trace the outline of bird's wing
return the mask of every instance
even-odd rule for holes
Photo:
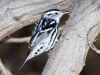
[[[40,20],[36,25],[32,33],[32,35],[29,45],[29,49],[30,51],[32,47],[38,44],[39,41],[42,40],[45,35],[45,33],[50,33],[51,30],[57,25],[55,20],[47,19],[42,19],[44,20]],[[42,38],[42,36],[43,36],[43,37]]]
[[[48,30],[44,32],[42,31],[43,32],[38,32],[34,38],[35,39],[31,38],[31,41],[29,45],[29,53],[28,54],[32,51],[30,50],[34,50],[32,49],[36,46],[43,40],[47,37],[48,37],[49,33],[53,30],[51,29]]]

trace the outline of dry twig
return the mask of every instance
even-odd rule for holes
[[[3,71],[3,75],[12,75],[4,66],[0,58],[0,68],[2,73]]]
[[[24,37],[22,38],[10,38],[3,42],[6,43],[29,43],[30,37]]]
[[[98,24],[90,28],[87,34],[87,42],[92,50],[93,50],[97,53],[100,54],[100,50],[96,48],[94,44],[90,41],[89,40],[89,35],[93,28],[94,28],[99,25],[100,25],[100,24]],[[96,39],[92,42],[94,42],[98,39]],[[99,30],[99,32],[100,32],[100,31]]]

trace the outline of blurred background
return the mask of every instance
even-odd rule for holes
[[[45,65],[48,58],[48,57],[47,53],[44,53],[40,55],[35,57],[27,62],[22,69],[19,69],[20,66],[25,59],[27,55],[28,49],[28,44],[26,43],[4,43],[0,44],[0,57],[3,63],[10,72],[14,75],[41,75],[43,69]],[[90,49],[87,55],[86,61],[86,65],[85,66],[80,74],[81,75],[100,75],[100,55],[98,54],[94,51]],[[34,27],[34,24],[27,26],[21,29],[10,35],[10,37],[13,37],[18,38],[31,36],[32,31]],[[97,38],[97,41],[94,43],[97,48],[100,49],[100,34]],[[64,17],[68,17],[68,15],[64,15],[62,19],[61,18],[60,27],[62,24],[63,26],[66,20]]]

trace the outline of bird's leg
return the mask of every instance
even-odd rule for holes
[[[47,52],[49,57],[50,55],[51,57],[51,50],[50,50]]]
[[[55,60],[51,54],[52,50],[50,50],[47,52],[49,57],[53,58]]]
[[[58,37],[58,41],[61,36],[61,32]]]

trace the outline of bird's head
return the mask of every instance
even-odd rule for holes
[[[45,11],[42,16],[42,17],[46,18],[53,19],[57,21],[59,23],[60,18],[65,14],[68,14],[70,12],[61,12],[60,10],[56,9],[51,9],[46,11]]]

